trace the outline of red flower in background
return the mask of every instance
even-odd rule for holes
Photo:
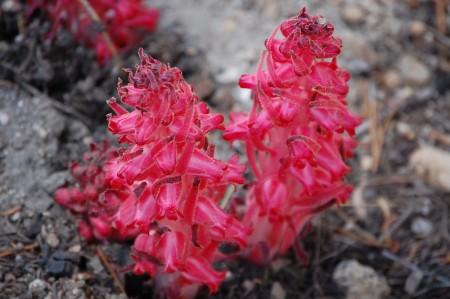
[[[255,75],[242,75],[239,86],[253,90],[254,107],[248,116],[242,113],[231,113],[230,118],[232,123],[225,128],[224,139],[231,141],[242,140],[245,144],[247,157],[256,181],[251,186],[246,198],[246,210],[242,222],[254,230],[249,239],[250,247],[245,254],[252,260],[259,263],[270,261],[274,256],[284,254],[294,243],[304,226],[313,216],[334,204],[344,202],[351,192],[351,187],[344,182],[344,176],[351,170],[345,163],[345,159],[352,156],[351,150],[357,145],[352,137],[356,126],[360,124],[361,118],[348,110],[344,98],[348,91],[347,82],[350,76],[346,71],[338,66],[336,58],[341,49],[341,40],[332,36],[334,29],[333,25],[320,16],[310,16],[303,8],[297,16],[289,19],[278,26],[266,42],[267,50],[263,52],[257,71]],[[275,38],[280,31],[282,38]]]
[[[155,9],[149,8],[143,4],[141,0],[92,0],[88,3],[95,11],[101,20],[115,47],[120,52],[130,51],[132,47],[141,42],[146,32],[150,32],[155,29],[159,16],[159,11]],[[95,49],[97,56],[97,60],[101,65],[105,65],[110,61],[112,54],[100,32],[101,28],[92,19],[85,8],[79,0],[28,0],[29,6],[27,12],[28,17],[37,9],[43,9],[47,14],[52,23],[52,26],[47,38],[53,40],[58,30],[64,29],[71,33],[78,42],[82,43],[85,47]]]

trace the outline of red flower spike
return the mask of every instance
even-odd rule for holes
[[[287,20],[278,26],[265,43],[267,50],[262,53],[260,62],[255,74],[242,76],[239,83],[242,88],[252,89],[254,102],[253,109],[249,115],[235,113],[230,115],[231,124],[226,126],[223,138],[230,141],[242,140],[245,145],[250,166],[256,179],[248,191],[246,199],[246,211],[243,217],[243,224],[254,229],[249,238],[250,248],[243,254],[256,263],[267,263],[276,256],[283,254],[292,246],[303,227],[313,216],[336,203],[345,201],[350,192],[344,181],[344,176],[351,170],[345,163],[344,159],[351,156],[351,151],[357,145],[352,137],[356,128],[361,122],[361,118],[348,110],[344,98],[348,91],[349,73],[339,67],[336,57],[340,52],[342,45],[341,40],[332,36],[334,29],[333,25],[321,16],[310,16],[304,7],[296,16]]]
[[[79,225],[86,237],[102,240],[136,238],[132,252],[135,263],[133,270],[137,275],[145,273],[154,276],[161,288],[166,288],[168,282],[173,282],[167,294],[180,294],[192,297],[201,285],[207,285],[214,292],[225,275],[212,269],[211,264],[221,258],[218,249],[222,242],[233,242],[245,247],[249,230],[216,204],[223,197],[228,185],[244,183],[243,173],[246,167],[238,162],[238,156],[233,156],[225,163],[214,158],[215,145],[209,144],[206,134],[214,130],[221,130],[224,117],[219,114],[210,114],[206,104],[200,103],[191,86],[184,80],[180,71],[160,62],[145,54],[141,48],[139,55],[141,62],[134,73],[129,70],[129,84],[125,85],[119,80],[118,91],[127,110],[113,98],[107,102],[116,115],[108,115],[109,129],[125,147],[97,158],[104,149],[94,148],[85,158],[87,166],[74,163],[70,167],[80,186],[60,189],[56,194],[56,200],[79,214],[93,213],[87,222]]]

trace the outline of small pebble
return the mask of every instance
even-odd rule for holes
[[[69,299],[83,299],[87,298],[86,295],[82,289],[86,284],[86,282],[82,280],[75,281],[71,280],[66,280],[64,283],[64,288],[65,292],[63,297]]]
[[[377,273],[372,267],[363,265],[356,260],[344,260],[338,264],[333,273],[333,279],[339,287],[346,290],[346,294],[345,298],[350,299],[360,298],[369,299],[381,299],[387,297],[390,293],[390,288],[385,277]]]
[[[75,245],[74,245],[71,247],[70,247],[68,251],[72,253],[79,253],[81,250],[81,245],[77,244]]]
[[[56,234],[55,233],[51,233],[46,236],[46,240],[49,246],[55,248],[59,246],[60,242]]]
[[[72,275],[73,269],[72,263],[68,261],[64,261],[50,260],[47,265],[47,274],[57,277],[68,277]]]
[[[341,10],[341,15],[344,21],[350,24],[354,25],[363,23],[365,20],[365,13],[361,7],[354,5],[350,5],[352,6],[347,6]]]
[[[369,155],[363,155],[360,160],[360,165],[362,170],[367,171],[371,170],[373,166],[374,160],[373,162],[373,157]]]
[[[410,273],[405,282],[405,284],[404,288],[407,293],[411,295],[415,293],[417,290],[424,276],[424,274],[423,272],[419,270],[420,271],[414,271]]]
[[[1,8],[4,12],[14,13],[19,11],[21,7],[19,2],[12,0],[7,0],[2,3]]]
[[[44,281],[39,279],[35,279],[28,285],[28,289],[31,295],[36,296],[42,297],[44,294],[47,287],[47,285]]]
[[[409,26],[409,29],[411,36],[416,37],[422,37],[425,33],[427,29],[426,26],[426,24],[420,21],[412,21]]]
[[[246,294],[250,293],[255,287],[255,286],[261,282],[256,279],[252,280],[248,280],[248,279],[242,283],[242,287],[244,288]]]
[[[50,258],[48,262],[46,267],[46,271],[49,276],[60,277],[68,277],[72,275],[73,271],[73,266],[71,258],[67,253],[61,252],[55,252]]]
[[[231,19],[226,19],[228,20],[223,21],[222,25],[223,31],[229,34],[231,34],[235,32],[238,27],[235,21]]]
[[[47,130],[43,127],[37,124],[33,124],[32,128],[35,133],[37,133],[37,134],[40,138],[45,139],[48,135],[48,134]]]
[[[278,258],[271,262],[270,265],[271,268],[274,273],[278,272],[279,270],[291,264],[291,260],[289,259]]]
[[[42,232],[42,218],[40,214],[35,215],[37,216],[29,216],[34,218],[33,219],[27,223],[26,228],[24,233],[28,238],[33,239]]]
[[[18,212],[14,213],[10,218],[10,219],[12,222],[16,222],[21,219],[21,214],[19,210]]]
[[[389,89],[393,90],[399,87],[401,83],[401,78],[397,71],[391,69],[391,70],[386,71],[386,72],[383,77],[383,84]]]
[[[432,203],[430,199],[425,197],[420,202],[418,206],[418,212],[422,214],[423,216],[427,216],[430,214],[432,206]]]
[[[4,126],[8,124],[10,118],[9,118],[8,114],[7,114],[4,112],[0,111],[0,125]]]
[[[400,59],[398,67],[400,71],[400,75],[404,83],[409,85],[413,87],[420,87],[425,85],[429,83],[431,79],[431,73],[428,67],[423,63],[414,57],[410,55],[405,55]]]
[[[395,126],[397,132],[403,137],[409,140],[411,140],[415,139],[416,135],[414,131],[408,123],[398,121]]]
[[[89,260],[88,264],[89,268],[91,268],[93,273],[95,274],[99,274],[103,272],[104,271],[104,267],[99,257],[98,256],[94,256]]]
[[[419,236],[424,237],[429,236],[434,230],[434,228],[432,222],[422,217],[418,217],[413,220],[413,221],[411,225],[411,231],[415,234]]]
[[[285,299],[286,295],[286,292],[283,287],[279,282],[275,282],[272,286],[270,294],[270,299]]]
[[[195,47],[189,46],[185,49],[185,54],[188,56],[194,56],[199,54],[199,49]]]
[[[16,277],[11,273],[7,273],[4,278],[4,280],[7,284],[8,283],[16,281]]]

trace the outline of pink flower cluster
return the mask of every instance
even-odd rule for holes
[[[141,0],[90,0],[89,3],[98,15],[103,23],[106,31],[110,36],[118,52],[124,52],[128,51],[135,45],[141,41],[145,32],[152,32],[155,28],[160,15],[158,10],[149,8],[144,5]],[[101,35],[100,30],[89,15],[85,8],[79,0],[28,0],[29,5],[27,15],[31,15],[36,9],[44,9],[52,23],[51,29],[48,35],[48,39],[53,39],[57,31],[62,28],[70,32],[78,42],[83,43],[87,48],[91,48],[95,50],[97,55],[97,61],[102,65],[107,64],[111,58],[112,54],[105,41]]]
[[[118,136],[119,143],[128,143],[127,147],[111,153],[106,150],[103,156],[96,147],[85,159],[88,165],[81,168],[78,164],[72,164],[71,169],[80,186],[60,189],[55,197],[58,202],[79,213],[87,214],[91,231],[97,239],[115,239],[136,237],[131,255],[135,262],[134,273],[139,274],[147,273],[160,281],[159,286],[166,286],[160,291],[174,298],[191,298],[200,285],[206,285],[215,292],[226,274],[214,269],[211,264],[221,256],[217,248],[224,242],[236,243],[241,247],[246,246],[249,230],[220,207],[219,203],[229,185],[242,184],[245,166],[238,163],[238,156],[233,156],[225,163],[214,158],[214,145],[210,144],[206,136],[210,131],[222,129],[223,116],[219,114],[210,114],[206,104],[199,102],[191,86],[183,79],[181,71],[155,60],[141,51],[139,53],[141,61],[135,73],[129,72],[129,83],[123,87],[120,81],[118,91],[123,103],[132,109],[129,111],[112,99],[107,102],[116,114],[108,116],[110,131]],[[108,237],[103,227],[105,222],[111,229]],[[100,223],[97,210],[105,212]],[[82,222],[84,232],[86,222]]]
[[[146,273],[153,277],[158,293],[171,298],[193,298],[201,285],[206,285],[214,293],[226,275],[211,265],[223,257],[218,248],[223,243],[234,243],[243,248],[242,255],[257,263],[265,263],[297,244],[302,231],[311,218],[330,206],[344,202],[349,196],[351,188],[343,179],[351,169],[344,161],[351,156],[356,144],[353,136],[362,119],[348,110],[345,99],[348,89],[349,74],[338,66],[336,57],[341,52],[341,40],[332,36],[335,27],[321,16],[310,16],[303,8],[299,14],[278,26],[267,41],[256,74],[241,76],[240,86],[252,90],[254,104],[250,114],[230,113],[231,123],[223,128],[223,115],[210,113],[205,103],[200,102],[193,89],[183,78],[180,70],[168,66],[139,51],[141,63],[134,73],[129,69],[129,83],[124,86],[120,80],[118,90],[123,105],[112,99],[107,102],[115,114],[108,115],[109,129],[125,147],[111,150],[106,143],[101,147],[95,146],[84,157],[84,164],[72,163],[69,167],[79,186],[60,188],[55,195],[55,200],[79,215],[81,235],[88,239],[109,240],[135,239],[132,252],[134,274]],[[249,184],[241,223],[221,208],[219,203],[229,185],[243,184],[245,166],[238,163],[238,156],[233,156],[225,163],[214,158],[214,147],[206,137],[209,132],[223,129],[223,139],[233,142],[241,141],[245,146],[248,159],[255,181]],[[295,246],[298,254],[303,255],[300,246]],[[236,208],[237,202],[232,202],[232,209]]]
[[[334,204],[346,201],[352,189],[344,180],[344,176],[351,170],[345,163],[345,159],[351,157],[356,143],[352,137],[355,132],[355,127],[361,123],[361,118],[348,110],[344,98],[348,91],[349,73],[338,66],[336,56],[341,52],[341,40],[332,36],[335,27],[321,16],[310,16],[304,8],[294,17],[287,20],[277,27],[265,44],[267,49],[262,54],[256,75],[242,75],[239,86],[252,90],[254,105],[248,116],[243,113],[231,113],[230,118],[232,123],[226,127],[223,138],[230,141],[242,140],[245,145],[246,152],[255,180],[248,191],[245,204],[247,208],[242,220],[245,226],[253,228],[253,232],[249,238],[249,247],[245,255],[254,262],[263,263],[271,260],[274,256],[284,254],[294,243],[307,222],[315,215]],[[281,37],[276,37],[279,32]]]

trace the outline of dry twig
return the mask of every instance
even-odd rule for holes
[[[385,240],[379,240],[371,233],[366,231],[361,228],[346,214],[342,210],[337,210],[336,213],[342,219],[348,223],[348,222],[352,223],[352,231],[350,231],[340,228],[333,230],[338,234],[351,239],[369,246],[380,248],[386,248],[396,252],[399,248],[398,242],[389,239]]]
[[[28,251],[36,248],[40,245],[36,242],[25,246],[21,248],[12,249],[10,250],[6,250],[2,252],[0,252],[0,258],[1,258],[12,255],[17,254],[21,252]]]
[[[446,16],[446,10],[447,0],[434,0],[435,6],[436,22],[436,26],[441,33],[445,35],[447,31]]]
[[[395,262],[400,264],[409,269],[416,272],[419,271],[423,273],[427,276],[433,278],[437,281],[439,282],[450,286],[450,281],[448,278],[438,274],[436,274],[430,271],[422,269],[416,264],[409,262],[403,258],[400,257],[396,255],[390,251],[385,249],[383,249],[381,253],[382,255],[383,256]]]
[[[22,205],[18,205],[16,206],[11,208],[3,212],[2,211],[2,216],[4,217],[8,217],[16,213],[17,212],[22,210],[23,206]]]
[[[117,50],[110,36],[106,30],[104,25],[97,13],[87,0],[79,0],[79,1],[83,6],[90,17],[94,22],[101,25],[101,34],[106,44],[112,55],[117,69],[120,70],[124,67],[118,55]]]
[[[107,269],[110,274],[121,292],[123,294],[126,296],[126,292],[121,282],[116,273],[113,269],[106,256],[100,246],[97,246],[97,252],[102,262]]]
[[[33,86],[27,83],[29,80],[20,73],[17,70],[14,66],[4,63],[0,62],[0,67],[4,68],[4,69],[12,72],[16,78],[16,83],[32,95],[49,101],[54,108],[66,114],[78,119],[88,126],[92,126],[92,121],[88,118],[76,110],[71,107],[64,104],[43,93]]]
[[[390,128],[394,117],[406,101],[410,95],[409,93],[401,94],[395,99],[395,103],[390,109],[385,117],[383,119],[379,114],[379,108],[375,99],[376,89],[374,85],[369,83],[366,79],[365,80],[360,81],[360,87],[362,99],[362,108],[363,116],[370,121],[370,125],[369,129],[371,144],[371,152],[373,160],[372,167],[371,166],[372,171],[377,171],[380,165],[384,143],[384,138],[388,129]]]

